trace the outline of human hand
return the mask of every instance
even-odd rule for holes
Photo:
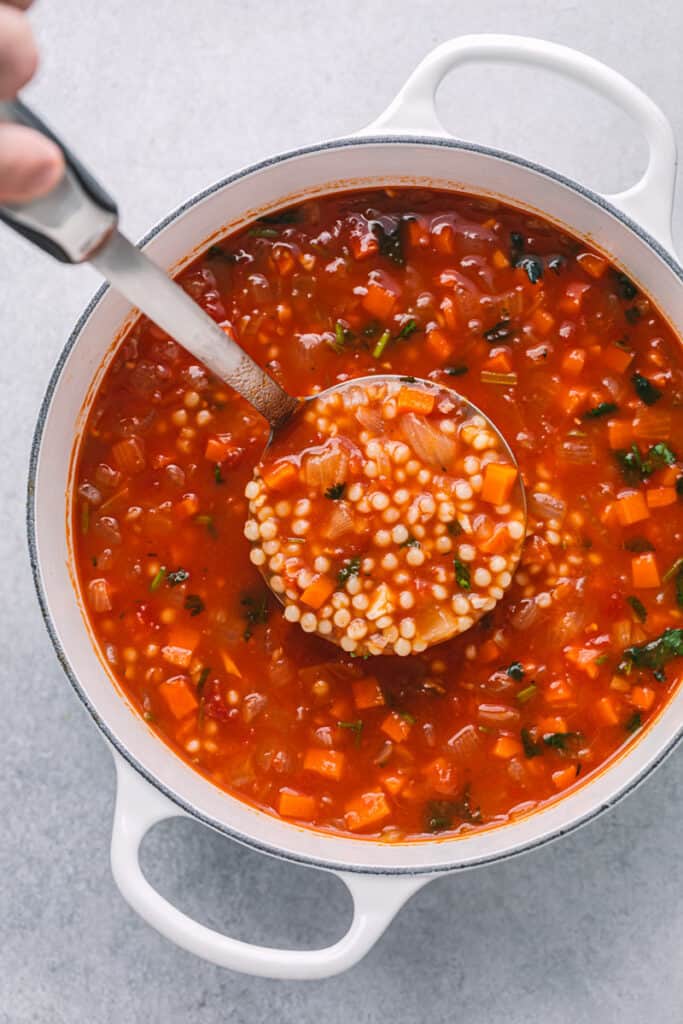
[[[0,203],[26,201],[49,192],[58,182],[63,172],[63,159],[59,148],[42,134],[23,126],[0,123]],[[6,0],[0,3],[0,99],[13,99],[20,88],[32,78],[38,63],[37,52],[27,17],[22,11],[29,7],[32,0]]]

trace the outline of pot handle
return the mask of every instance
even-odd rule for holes
[[[385,134],[425,134],[446,137],[450,134],[440,122],[435,105],[436,92],[445,75],[454,68],[473,61],[490,61],[528,64],[559,72],[605,96],[628,114],[639,126],[646,138],[649,150],[648,166],[640,180],[626,191],[604,197],[620,210],[640,223],[669,250],[673,251],[671,224],[677,157],[675,140],[671,124],[658,106],[633,83],[612,68],[581,52],[560,44],[530,37],[499,34],[476,34],[448,40],[431,51],[415,69],[390,105],[373,123],[361,131],[360,135]]]
[[[288,950],[255,945],[231,938],[197,922],[171,904],[144,878],[139,861],[139,847],[147,831],[160,821],[174,817],[190,817],[146,781],[116,752],[117,788],[111,847],[112,872],[123,897],[145,921],[178,946],[216,965],[255,976],[300,980],[325,978],[345,971],[361,960],[377,941],[405,902],[429,880],[431,876],[381,876],[342,872],[333,872],[345,883],[351,894],[354,906],[353,918],[349,929],[339,941],[327,948],[308,950]]]

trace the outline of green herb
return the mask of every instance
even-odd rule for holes
[[[391,338],[390,332],[387,328],[381,335],[372,352],[373,357],[377,359],[381,358]]]
[[[196,687],[197,695],[201,698],[206,683],[209,675],[211,671],[210,667],[204,667],[201,671]]]
[[[217,485],[221,485],[225,483],[225,479],[222,475],[221,469],[221,465],[218,463],[214,463],[214,480]]]
[[[618,289],[620,297],[626,300],[633,300],[638,294],[637,289],[635,286],[625,274],[618,272],[616,275],[617,279]]]
[[[519,661],[515,661],[508,666],[506,673],[508,676],[516,681],[520,681],[524,678],[525,672],[523,666]]]
[[[496,344],[508,340],[514,333],[514,329],[509,318],[504,318],[499,321],[492,327],[484,332],[483,336],[485,340],[492,344]]]
[[[517,268],[523,269],[526,273],[531,283],[534,284],[543,278],[543,266],[541,260],[538,256],[530,255],[525,255],[518,258],[514,265]]]
[[[326,489],[325,493],[325,497],[334,501],[341,499],[344,495],[347,486],[345,482],[340,482]]]
[[[582,419],[589,420],[598,418],[609,415],[618,411],[619,408],[617,404],[612,402],[602,402],[594,407],[585,411],[582,415]]]
[[[630,646],[624,651],[624,655],[628,662],[640,669],[650,669],[661,682],[665,677],[663,671],[664,666],[671,660],[683,656],[683,628],[667,628],[661,636],[645,644]]]
[[[654,551],[655,549],[651,542],[645,537],[636,536],[625,541],[623,546],[627,550],[634,553],[643,553],[645,552]]]
[[[249,640],[253,635],[253,626],[265,624],[267,622],[269,614],[267,594],[255,596],[247,594],[241,599],[240,603],[244,609],[244,616],[248,624],[243,634],[244,640]]]
[[[379,253],[387,258],[400,267],[405,265],[405,257],[403,249],[402,230],[402,223],[400,220],[391,230],[386,230],[378,220],[371,222],[371,229],[378,242],[379,249]]]
[[[528,729],[526,728],[522,728],[520,734],[525,755],[527,759],[542,755],[542,749],[540,745],[534,742]]]
[[[364,337],[371,338],[375,337],[381,330],[381,325],[376,321],[372,321],[362,330],[362,334]]]
[[[189,571],[185,570],[184,568],[180,568],[167,574],[167,582],[171,588],[186,581],[190,575]]]
[[[194,522],[198,525],[206,527],[207,531],[212,538],[217,539],[218,533],[211,515],[201,514],[194,517]]]
[[[555,733],[546,733],[543,737],[543,742],[552,748],[561,751],[566,751],[572,742],[580,739],[580,733],[576,732],[557,732]]]
[[[511,232],[510,237],[511,262],[515,263],[523,251],[525,246],[524,238],[522,234],[518,232]]]
[[[91,561],[93,566],[96,567],[98,566],[98,561],[97,557],[92,557]]]
[[[516,700],[521,703],[527,703],[537,692],[537,684],[531,683],[516,694]]]
[[[458,377],[467,374],[469,369],[465,364],[461,364],[454,366],[445,368],[444,372],[448,375]]]
[[[456,557],[454,561],[455,577],[457,585],[464,590],[471,590],[471,579],[469,567],[458,558]]]
[[[674,580],[676,595],[676,601],[679,606],[683,607],[683,556],[675,561],[663,577],[663,582],[667,583],[671,580]]]
[[[354,557],[347,561],[342,568],[338,571],[337,576],[338,582],[340,586],[344,586],[347,583],[351,576],[357,576],[360,572],[360,557]]]
[[[639,711],[635,711],[627,720],[624,725],[625,730],[629,733],[632,733],[640,729],[642,725],[642,718]]]
[[[409,534],[408,538],[399,546],[404,547],[411,547],[420,548],[420,541],[415,538],[412,534]]]
[[[184,603],[184,607],[193,617],[198,615],[205,610],[205,604],[199,595],[195,594],[188,594],[185,598]]]
[[[456,519],[451,521],[447,525],[447,531],[450,536],[454,537],[458,536],[463,533],[463,528],[460,522]]]
[[[663,392],[649,381],[649,380],[640,373],[637,372],[632,375],[631,380],[638,396],[646,405],[650,406],[655,404],[662,396]]]
[[[624,314],[627,320],[631,324],[637,323],[641,316],[640,310],[635,306],[625,309]]]
[[[675,484],[675,487],[678,498],[683,500],[683,475],[678,477]]]
[[[665,442],[659,442],[649,448],[648,454],[648,458],[654,469],[661,468],[673,465],[677,459],[676,455]]]
[[[459,799],[455,800],[443,800],[429,801],[426,806],[426,827],[428,831],[433,832],[443,831],[452,828],[456,821],[476,823],[481,821],[481,812],[479,808],[473,808],[472,804],[470,787],[467,783]]]
[[[398,711],[397,713],[403,720],[412,725],[415,724],[416,720],[415,716],[408,712]]]
[[[228,263],[236,263],[236,258],[234,253],[227,251],[219,245],[210,246],[205,255],[208,260],[213,261],[222,261]]]
[[[399,378],[402,383],[415,383],[417,380],[417,378],[413,376],[405,376]]]
[[[294,207],[274,212],[273,214],[264,215],[259,218],[259,223],[268,225],[289,224],[297,223],[301,221],[303,213],[302,207]]]
[[[157,590],[161,585],[166,575],[166,566],[161,566],[152,580],[150,586],[150,590],[153,592]]]
[[[354,733],[354,741],[356,747],[360,746],[362,733],[364,725],[364,722],[360,719],[352,721],[337,721],[337,727],[350,730]]]
[[[266,227],[254,226],[249,231],[249,235],[259,238],[268,238],[270,239],[279,237],[279,232],[273,228]]]
[[[616,450],[615,457],[618,463],[625,481],[632,484],[636,483],[646,478],[648,474],[647,469],[642,459],[637,445],[633,444],[630,450]]]
[[[555,254],[547,257],[547,267],[552,270],[558,275],[566,263],[565,257],[560,254]]]
[[[635,615],[641,622],[645,622],[647,618],[647,611],[641,600],[636,596],[628,596],[626,599],[628,604],[630,605]]]
[[[409,337],[418,330],[418,325],[414,319],[411,319],[403,325],[397,336],[398,339],[405,339]]]
[[[594,659],[593,665],[600,666],[607,663],[609,659],[609,655],[607,653],[600,655]]]
[[[345,350],[347,342],[351,341],[355,335],[339,321],[336,321],[334,329],[335,337],[333,341],[328,341],[329,346],[339,355]]]

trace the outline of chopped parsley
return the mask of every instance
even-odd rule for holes
[[[455,577],[457,585],[464,590],[471,590],[471,581],[470,570],[468,566],[457,557],[454,560]]]
[[[196,687],[197,691],[197,695],[201,698],[206,683],[209,675],[211,671],[210,667],[202,667]]]
[[[405,376],[399,378],[402,383],[415,383],[417,380],[417,378],[413,376]]]
[[[247,627],[242,635],[245,640],[249,640],[253,635],[253,626],[260,625],[267,623],[269,613],[267,595],[264,594],[259,596],[245,595],[240,602],[244,610],[243,614],[247,622]]]
[[[492,327],[484,332],[483,336],[485,340],[492,344],[496,344],[508,340],[514,333],[514,329],[509,318],[503,318]]]
[[[194,517],[194,522],[198,525],[206,527],[208,533],[213,539],[217,539],[218,533],[212,516],[207,514],[201,514]]]
[[[183,568],[179,568],[173,572],[169,572],[166,578],[169,586],[173,587],[186,581],[190,575],[189,571]]]
[[[287,225],[300,222],[302,220],[303,210],[301,207],[294,207],[278,211],[271,214],[265,215],[259,218],[259,223],[267,225]]]
[[[360,572],[360,557],[355,557],[348,560],[337,573],[338,585],[343,586],[347,583],[351,576],[357,576]]]
[[[566,751],[571,743],[580,739],[580,733],[576,732],[556,732],[554,733],[547,733],[543,735],[543,742],[548,746],[559,751]]]
[[[279,232],[274,228],[263,226],[257,226],[252,227],[249,231],[249,235],[259,238],[273,239],[279,237]]]
[[[617,412],[619,408],[617,404],[612,402],[602,402],[597,405],[585,411],[582,415],[582,420],[588,420],[600,418],[611,414]]]
[[[420,541],[411,534],[409,534],[408,538],[399,546],[404,547],[413,547],[420,548]]]
[[[627,550],[634,553],[641,553],[653,551],[655,550],[654,545],[645,537],[636,536],[625,541],[623,546]]]
[[[628,604],[630,605],[635,615],[641,622],[645,622],[647,618],[647,611],[641,600],[636,596],[628,596],[626,599]]]
[[[683,607],[683,556],[675,561],[663,576],[663,582],[667,583],[673,579],[676,595],[676,601],[679,606]]]
[[[398,339],[404,339],[409,337],[418,330],[418,325],[414,319],[411,319],[403,325],[397,336]]]
[[[343,498],[347,486],[345,482],[340,482],[326,489],[325,496],[327,499],[335,501]]]
[[[205,610],[205,606],[204,602],[200,596],[196,594],[189,594],[185,596],[184,607],[193,617],[198,615]]]
[[[214,480],[217,485],[221,485],[225,483],[225,479],[222,474],[221,467],[220,463],[214,463]]]
[[[636,710],[627,720],[624,725],[626,732],[632,733],[638,730],[642,727],[642,718],[640,712]]]
[[[657,679],[661,682],[665,677],[663,669],[669,661],[678,657],[683,657],[683,628],[667,628],[661,636],[647,643],[628,647],[624,652],[627,663],[641,669],[648,669],[652,671]]]
[[[560,271],[566,265],[566,258],[560,254],[555,254],[547,257],[547,267],[555,273],[559,275]]]
[[[453,537],[458,536],[464,532],[461,523],[456,519],[450,521],[447,525],[447,531],[449,535]]]
[[[677,456],[665,442],[659,442],[650,447],[644,457],[635,442],[628,451],[620,450],[615,452],[615,456],[627,483],[633,484],[645,480],[658,469],[673,465],[676,461]]]
[[[531,283],[536,284],[543,276],[543,265],[541,260],[538,256],[532,255],[521,255],[514,264],[516,268],[524,269]]]
[[[337,721],[337,726],[340,728],[350,730],[354,736],[354,742],[356,746],[360,746],[364,722],[360,719],[350,721]]]
[[[521,739],[525,755],[527,759],[533,758],[542,754],[542,748],[533,739],[528,728],[522,728],[520,734]]]
[[[521,681],[525,674],[523,666],[519,661],[515,661],[507,667],[506,672],[508,676],[516,681]]]
[[[631,324],[637,323],[641,316],[641,313],[637,306],[633,306],[628,308],[623,312],[627,320]]]
[[[379,221],[373,221],[370,226],[374,235],[377,240],[380,254],[384,256],[392,262],[399,266],[405,266],[405,257],[403,248],[402,227],[402,223],[400,220],[392,229],[386,230]]]
[[[662,396],[663,392],[653,384],[645,377],[636,371],[631,378],[632,383],[639,398],[648,406],[654,405]]]
[[[637,288],[625,274],[619,272],[616,274],[618,291],[621,298],[630,301],[636,297],[638,293]]]
[[[467,783],[459,799],[453,800],[441,800],[429,801],[426,806],[426,827],[428,831],[433,832],[443,831],[452,828],[456,822],[464,822],[477,823],[482,820],[480,809],[472,806],[470,787]]]
[[[464,375],[468,373],[468,366],[462,364],[454,366],[445,368],[444,372],[450,376],[455,376],[455,377]]]

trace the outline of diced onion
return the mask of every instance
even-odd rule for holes
[[[90,604],[94,612],[102,612],[111,611],[112,606],[111,603],[108,584],[106,580],[102,578],[98,578],[90,581],[88,585],[88,595]]]
[[[426,608],[415,617],[418,636],[428,645],[437,643],[447,638],[455,633],[457,629],[457,619],[445,609],[431,606]]]
[[[447,745],[452,751],[457,760],[464,765],[472,761],[481,748],[482,744],[481,734],[477,731],[473,725],[467,725],[447,741]]]
[[[400,426],[403,437],[420,460],[438,468],[446,469],[452,462],[456,453],[456,443],[450,438],[443,434],[433,425],[413,413],[408,413],[400,420]]]
[[[533,599],[523,599],[513,611],[510,617],[510,622],[513,628],[522,631],[529,629],[539,617],[541,610]]]
[[[529,510],[531,514],[545,520],[555,519],[561,521],[565,518],[567,507],[564,501],[550,494],[542,492],[532,492],[529,498]]]
[[[348,453],[340,444],[333,441],[314,450],[303,459],[303,474],[305,482],[310,486],[321,493],[334,486],[346,482],[348,473],[349,459]]]
[[[348,503],[343,501],[337,501],[334,505],[326,525],[322,529],[323,535],[330,540],[334,540],[354,530],[354,520]]]

